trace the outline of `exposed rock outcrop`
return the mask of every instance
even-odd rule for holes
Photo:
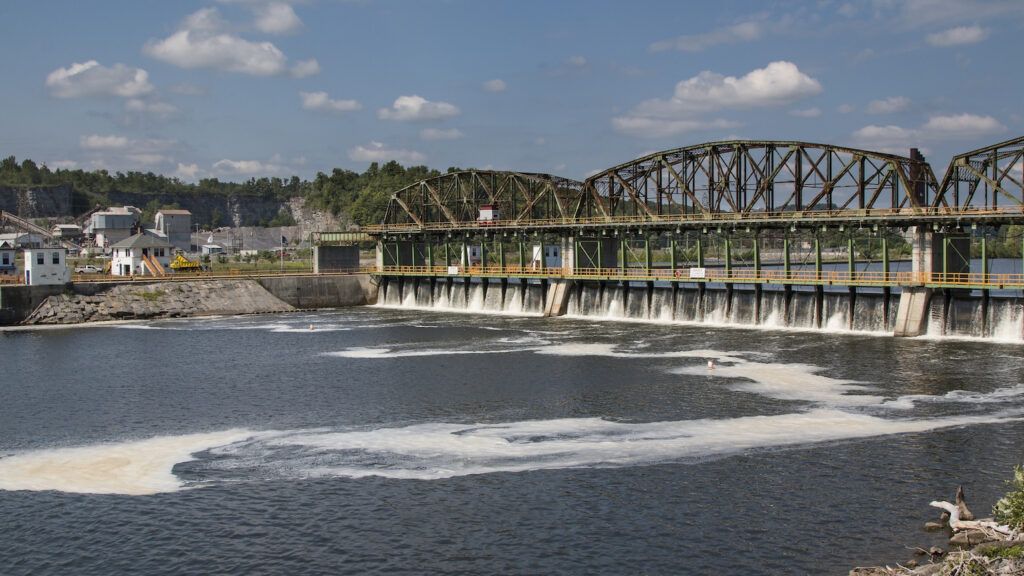
[[[147,284],[120,284],[101,288],[91,294],[65,293],[47,298],[29,317],[23,324],[68,324],[112,320],[162,318],[220,314],[240,314],[282,312],[295,309],[274,296],[253,279],[233,280],[201,280],[182,282],[167,282]]]

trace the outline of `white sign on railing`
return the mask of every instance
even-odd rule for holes
[[[450,275],[458,275],[459,273],[459,267],[457,266],[448,266],[447,269],[447,274]]]
[[[701,279],[706,278],[706,268],[691,267],[689,270],[689,278],[697,278]]]

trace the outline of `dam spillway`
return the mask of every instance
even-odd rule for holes
[[[891,336],[896,325],[901,296],[900,290],[799,287],[773,287],[675,284],[669,283],[575,281],[566,290],[565,317],[581,319],[665,323],[722,327],[866,333]],[[486,314],[543,315],[553,283],[536,279],[493,280],[468,278],[385,278],[378,288],[378,305],[397,308]],[[928,299],[923,335],[931,337],[980,338],[1011,342],[1024,342],[1024,298],[1012,295],[992,296],[964,291],[938,291]]]

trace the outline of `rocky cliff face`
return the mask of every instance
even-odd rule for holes
[[[0,210],[12,213],[23,218],[56,218],[72,215],[72,189],[70,185],[30,188],[25,189],[6,187],[0,187]]]

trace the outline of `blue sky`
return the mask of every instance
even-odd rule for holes
[[[5,53],[0,105],[0,154],[29,157],[48,166],[153,171],[193,181],[207,176],[236,181],[258,176],[312,175],[338,167],[362,170],[372,161],[546,172],[578,178],[653,151],[727,138],[792,139],[840,144],[904,154],[910,145],[923,148],[939,177],[951,154],[1024,134],[1022,78],[1016,58],[1023,46],[1024,2],[952,0],[773,2],[580,1],[388,0],[31,1],[5,0],[0,6],[0,45]]]

